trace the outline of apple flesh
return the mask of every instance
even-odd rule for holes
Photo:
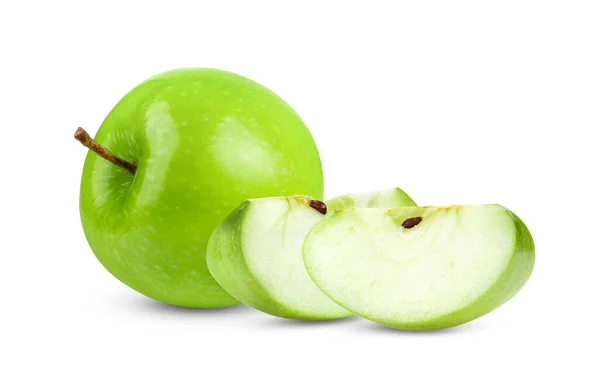
[[[80,214],[86,238],[98,259],[113,275],[127,285],[145,295],[165,303],[188,307],[218,307],[231,305],[239,302],[221,288],[208,271],[205,256],[207,242],[213,230],[223,218],[244,200],[259,197],[304,194],[319,198],[323,197],[323,179],[319,154],[310,133],[300,118],[289,105],[268,89],[246,78],[224,71],[208,69],[181,69],[157,75],[137,86],[120,101],[105,119],[94,140],[123,160],[131,163],[131,167],[104,159],[90,151],[84,165],[80,193]]]
[[[321,290],[340,305],[365,318],[391,327],[410,330],[423,330],[447,328],[468,322],[491,311],[507,301],[519,291],[531,274],[535,257],[532,237],[524,223],[513,213],[499,205],[475,205],[440,207],[400,207],[388,209],[357,209],[340,210],[315,225],[307,235],[303,248],[303,259],[309,275]]]
[[[335,197],[327,201],[326,202],[328,214],[333,214],[336,210],[352,208],[388,208],[396,206],[415,206],[415,203],[401,188],[394,188],[372,192],[352,193]]]
[[[302,260],[302,248],[306,235],[315,224],[325,218],[327,210],[325,204],[307,196],[285,197],[247,200],[222,222],[215,230],[209,242],[207,252],[207,260],[210,271],[216,279],[229,293],[242,302],[259,310],[276,316],[295,319],[316,320],[332,319],[350,316],[352,313],[340,306],[324,295],[308,276]],[[403,198],[388,197],[387,207],[401,205],[406,202],[414,203]],[[366,193],[360,197],[369,197]]]

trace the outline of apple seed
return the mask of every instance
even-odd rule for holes
[[[418,216],[419,217],[414,217],[406,219],[402,224],[403,227],[409,229],[414,227],[418,225],[423,219],[422,217]]]
[[[327,208],[325,203],[321,201],[317,200],[310,200],[310,206],[324,215],[326,215],[327,211]]]

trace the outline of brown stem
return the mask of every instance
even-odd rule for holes
[[[74,135],[75,139],[81,142],[84,146],[93,151],[101,157],[112,163],[117,166],[128,171],[134,176],[137,168],[135,164],[131,163],[120,158],[104,147],[91,138],[90,136],[83,128],[79,127],[76,131]]]

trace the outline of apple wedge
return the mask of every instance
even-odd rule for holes
[[[351,313],[331,300],[318,289],[307,274],[302,261],[302,247],[306,234],[319,221],[325,217],[326,207],[324,203],[307,196],[291,196],[248,200],[241,205],[222,222],[214,231],[209,241],[207,251],[207,263],[210,271],[220,285],[236,299],[254,308],[276,316],[298,319],[331,319],[349,316]]]
[[[472,205],[440,207],[400,207],[388,209],[354,209],[340,210],[315,225],[307,235],[303,248],[303,259],[309,275],[321,290],[338,304],[362,317],[394,328],[410,330],[440,329],[460,325],[490,312],[514,296],[526,282],[532,271],[535,258],[533,239],[524,223],[514,214],[500,205]]]
[[[295,319],[316,320],[332,319],[350,316],[352,313],[337,304],[320,291],[307,274],[302,258],[302,248],[306,235],[315,224],[326,217],[327,208],[324,203],[307,196],[292,196],[255,199],[244,202],[215,229],[209,241],[207,251],[207,263],[210,271],[220,285],[235,298],[244,303],[259,310],[276,316]],[[406,201],[406,197],[398,198],[391,196],[386,206],[410,205],[415,203]],[[361,198],[369,195],[361,194]],[[379,196],[377,192],[372,196]]]

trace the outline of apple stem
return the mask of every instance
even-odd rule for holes
[[[116,166],[121,168],[127,171],[133,175],[135,175],[137,167],[136,165],[132,163],[122,159],[98,143],[93,139],[90,136],[83,128],[79,127],[76,131],[74,135],[75,139],[79,141],[83,145],[97,154],[104,159],[110,162]]]

